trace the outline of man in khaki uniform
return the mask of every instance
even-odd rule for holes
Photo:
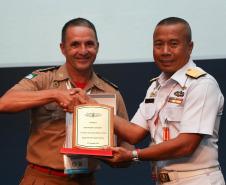
[[[88,159],[88,171],[70,176],[64,173],[64,165],[63,156],[60,152],[60,148],[64,145],[65,139],[65,112],[70,112],[73,106],[77,104],[79,97],[77,94],[79,90],[77,87],[84,89],[88,93],[107,93],[116,94],[116,101],[117,115],[128,120],[128,117],[122,97],[116,86],[99,77],[93,70],[93,64],[96,58],[99,46],[97,35],[94,25],[88,20],[81,18],[71,20],[65,24],[62,30],[62,41],[60,45],[61,50],[66,59],[66,63],[61,66],[34,71],[9,90],[0,100],[0,112],[16,112],[28,109],[31,109],[31,128],[27,148],[27,155],[28,165],[24,176],[20,184],[23,185],[33,184],[38,185],[54,185],[59,184],[64,185],[89,185],[96,184],[93,173],[96,169],[98,165],[94,159]],[[68,89],[68,84],[73,88]]]

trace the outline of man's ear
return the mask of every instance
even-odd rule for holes
[[[194,44],[192,40],[189,44],[189,49],[190,55],[192,52]]]
[[[99,50],[99,42],[97,42],[97,53]]]
[[[61,52],[64,56],[65,54],[65,47],[63,43],[60,43],[60,46]]]

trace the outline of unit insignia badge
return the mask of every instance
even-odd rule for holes
[[[178,97],[183,97],[184,96],[184,92],[182,91],[178,91],[174,92],[174,95]]]

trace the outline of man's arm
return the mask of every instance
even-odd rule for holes
[[[180,134],[175,138],[168,141],[163,142],[159,144],[153,145],[150,147],[140,150],[139,155],[142,161],[143,160],[166,160],[176,158],[184,157],[192,154],[196,149],[204,136],[201,134],[187,133],[184,133]]]
[[[143,138],[149,134],[149,131],[139,126],[128,121],[124,119],[119,117],[120,116],[114,116],[114,128],[117,135],[122,139],[130,143],[131,144],[136,144],[142,140]]]
[[[66,111],[71,111],[72,106],[78,103],[78,99],[82,98],[76,94],[78,91],[77,89],[63,90],[53,89],[47,90],[33,91],[17,90],[11,89],[2,96],[0,100],[0,112],[17,112],[25,110],[31,108],[44,105],[45,104],[52,102],[56,102]]]
[[[138,155],[139,159],[142,160],[150,160],[155,161],[162,160],[166,160],[183,157],[190,155],[195,151],[201,141],[203,137],[204,136],[200,134],[182,133],[184,134],[180,134],[174,139],[172,139],[168,141],[160,143],[161,144],[152,145],[146,148],[142,149],[139,150]],[[112,162],[131,161],[132,159],[132,155],[131,151],[129,151],[123,148],[119,147],[115,148],[112,148],[114,154],[112,159],[109,160]]]
[[[186,133],[183,133],[181,134],[180,134],[175,138],[168,141],[163,142],[159,144],[153,145],[149,147],[139,150],[139,158],[142,160],[163,160],[175,158],[182,157],[192,154],[196,149],[204,136],[201,134]],[[141,127],[135,124],[131,123],[126,120],[119,117],[115,116],[114,123],[115,132],[123,139],[133,144],[135,144],[142,140],[148,133],[148,131]],[[116,147],[118,148],[113,148],[114,154],[114,158],[113,156],[112,162],[128,161],[132,160],[132,156],[131,151],[129,151],[120,147]]]

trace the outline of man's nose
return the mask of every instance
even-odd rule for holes
[[[85,45],[81,45],[80,50],[79,49],[80,54],[85,55],[89,52],[88,51]]]
[[[170,48],[166,43],[163,48],[163,53],[166,54],[170,54]]]

